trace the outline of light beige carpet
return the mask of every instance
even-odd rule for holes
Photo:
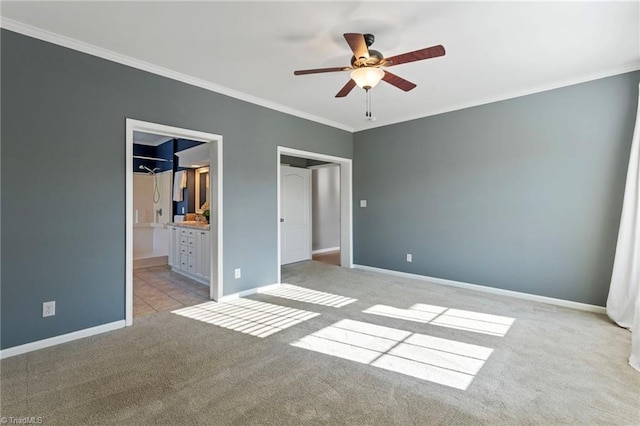
[[[640,423],[640,375],[627,365],[631,333],[612,324],[605,316],[546,305],[310,262],[284,267],[283,282],[357,300],[340,307],[330,306],[344,299],[301,291],[282,292],[279,296],[263,294],[249,298],[261,311],[239,318],[227,320],[223,311],[199,316],[209,322],[170,313],[151,314],[136,321],[132,327],[11,358],[1,360],[1,416],[41,416],[44,424],[276,424],[606,424],[631,425]],[[282,329],[262,338],[252,335],[250,321],[263,321],[271,315],[295,316],[299,310],[320,314],[297,322],[272,322]],[[463,373],[470,381],[465,389],[447,380],[448,374],[458,378]],[[498,317],[514,319],[508,327]],[[416,364],[417,378],[407,366]],[[402,353],[403,348],[414,348],[416,353]],[[431,316],[427,310],[447,309]],[[432,342],[435,346],[425,349],[423,342]],[[346,329],[360,327],[358,334]],[[276,305],[269,313],[263,307]],[[476,328],[470,318],[476,314]],[[464,361],[468,355],[470,368]]]

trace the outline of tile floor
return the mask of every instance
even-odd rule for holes
[[[179,274],[172,272],[168,266],[158,266],[149,268],[135,269],[133,275],[134,309],[134,319],[155,312],[168,311],[209,301],[209,288]]]

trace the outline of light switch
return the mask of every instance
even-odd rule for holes
[[[362,208],[366,208],[367,206],[367,200],[360,200],[360,207]]]

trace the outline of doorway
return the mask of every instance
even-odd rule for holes
[[[133,324],[133,226],[135,219],[133,192],[133,149],[134,133],[148,133],[170,138],[183,139],[207,143],[207,148],[210,164],[216,166],[212,173],[209,189],[209,200],[213,201],[209,220],[211,231],[208,243],[210,252],[209,260],[210,271],[208,295],[209,299],[216,301],[222,297],[223,293],[222,223],[222,177],[223,173],[222,156],[222,136],[218,135],[131,119],[126,119],[126,159],[126,226],[125,230],[126,238],[126,252],[125,267],[126,271],[125,296],[125,322],[128,327]]]
[[[311,259],[341,267],[340,254],[340,166],[336,163],[281,155],[281,219],[281,261],[283,265]]]
[[[307,167],[311,170],[312,192],[312,259],[324,263],[341,266],[340,253],[340,166],[335,163],[324,163]]]
[[[328,163],[335,163],[339,169],[339,184],[340,202],[339,221],[340,219],[339,242],[340,251],[339,257],[341,266],[349,268],[353,268],[352,251],[352,160],[344,158],[284,147],[277,147],[277,232],[278,236],[277,240],[278,282],[281,282],[282,248],[282,229],[283,225],[282,196],[282,187],[281,166],[282,156],[290,156],[310,160],[315,160]],[[309,253],[311,253],[311,246],[309,246]]]

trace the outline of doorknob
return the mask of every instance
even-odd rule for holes
[[[280,222],[283,223],[285,221],[284,218],[280,218]]]

